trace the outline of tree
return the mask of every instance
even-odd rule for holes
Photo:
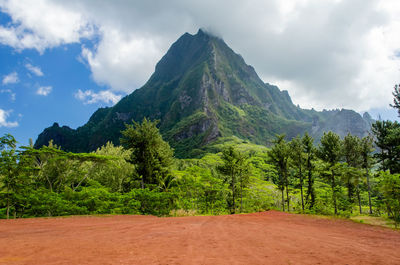
[[[361,146],[360,150],[362,162],[362,167],[365,171],[365,173],[367,181],[367,185],[369,201],[369,213],[372,214],[371,192],[370,176],[369,171],[373,164],[372,153],[374,151],[373,146],[373,138],[370,136],[366,136],[361,139]]]
[[[6,217],[9,219],[11,207],[14,209],[14,218],[16,218],[18,212],[24,208],[24,201],[26,201],[30,187],[30,172],[31,168],[28,166],[27,157],[23,156],[22,153],[17,150],[17,142],[13,136],[9,134],[5,134],[0,140],[0,190],[3,190],[2,195],[6,202]]]
[[[360,167],[361,161],[361,154],[360,147],[361,143],[360,139],[356,136],[352,135],[349,133],[343,138],[343,152],[344,160],[347,166],[344,171],[343,177],[345,178],[348,194],[348,199],[351,205],[354,203],[354,194],[356,191],[359,204],[360,210],[361,212],[361,205],[359,191],[359,182],[357,178],[359,178],[359,173],[357,169]]]
[[[284,138],[285,138],[285,135],[277,135],[275,140],[273,141],[274,145],[269,152],[269,161],[277,168],[279,178],[277,184],[280,191],[281,189],[282,203],[282,208],[285,212],[285,207],[284,192],[286,186],[287,202],[287,207],[289,212],[289,202],[288,179],[288,161],[290,154],[290,150],[288,145]]]
[[[313,174],[314,166],[313,161],[315,157],[315,148],[313,144],[313,138],[306,132],[302,139],[303,149],[303,151],[306,157],[305,169],[307,172],[308,179],[307,180],[307,190],[306,201],[309,206],[309,209],[312,209],[315,203],[315,198],[314,179]]]
[[[97,149],[95,153],[98,155],[106,156],[114,158],[107,163],[91,163],[91,166],[93,169],[90,177],[98,181],[103,185],[110,188],[111,192],[129,192],[132,187],[132,180],[134,173],[134,166],[126,161],[130,159],[131,153],[130,151],[125,149],[121,146],[114,146],[111,142],[107,142],[105,146]]]
[[[17,185],[18,169],[18,159],[16,151],[16,140],[11,134],[7,134],[0,138],[0,149],[1,153],[0,160],[0,171],[1,181],[3,184],[2,190],[3,188],[5,190],[6,204],[6,213],[7,219],[9,219],[10,207],[12,206],[13,202],[14,193]]]
[[[248,157],[243,154],[239,153],[238,167],[239,169],[238,175],[239,179],[240,193],[240,212],[243,212],[243,193],[244,189],[248,186],[250,180],[249,175],[250,166],[248,162]]]
[[[393,90],[392,94],[394,97],[393,101],[394,105],[390,104],[390,106],[396,109],[397,109],[399,117],[400,117],[400,84],[396,84],[394,87],[394,92]]]
[[[238,151],[232,146],[227,146],[229,147],[223,149],[222,154],[223,165],[218,166],[217,169],[220,173],[224,175],[224,181],[229,185],[231,193],[231,212],[233,215],[236,211],[236,196],[238,189],[240,190],[241,200],[241,210],[242,212],[243,190],[248,182],[246,178],[249,166],[247,162],[247,157]]]
[[[372,126],[372,131],[375,137],[375,143],[378,148],[380,152],[376,153],[375,156],[380,164],[380,169],[384,171],[389,170],[391,174],[400,173],[400,125],[398,122],[386,121],[376,121]]]
[[[141,186],[144,190],[145,185],[151,184],[158,185],[171,174],[170,169],[173,159],[173,152],[168,143],[163,140],[158,128],[156,126],[158,121],[153,122],[144,117],[142,123],[133,122],[133,124],[126,124],[126,129],[121,132],[123,136],[120,141],[125,148],[131,150],[132,153],[129,162],[135,165],[136,170],[141,180]]]
[[[90,175],[87,166],[83,166],[85,162],[90,162],[96,165],[106,163],[115,158],[99,155],[92,153],[77,153],[65,152],[55,145],[53,145],[51,140],[48,146],[43,146],[39,149],[35,149],[31,147],[22,147],[23,151],[22,150],[23,157],[29,158],[33,167],[39,172],[36,180],[41,182],[52,192],[61,192],[66,186],[71,187],[72,191],[76,191],[88,178]]]
[[[336,189],[336,174],[335,170],[337,169],[337,165],[341,158],[341,147],[342,143],[339,136],[331,131],[322,135],[320,142],[321,142],[319,146],[318,153],[319,158],[328,164],[328,169],[330,173],[328,177],[331,183],[332,193],[332,198],[334,206],[334,212],[336,216],[337,212]]]
[[[397,225],[400,221],[400,174],[391,174],[387,172],[380,171],[381,180],[380,185],[380,190],[383,195],[383,200],[388,210],[389,215],[393,218]]]
[[[290,156],[294,166],[297,170],[297,178],[299,179],[299,183],[301,194],[302,211],[304,212],[303,183],[304,182],[303,177],[303,165],[305,161],[305,155],[303,151],[303,146],[302,141],[298,135],[297,137],[292,139],[290,143],[290,151],[291,149]]]

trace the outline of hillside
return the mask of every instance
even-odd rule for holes
[[[85,125],[74,130],[66,126],[61,127],[56,123],[42,132],[35,143],[35,147],[46,145],[51,139],[65,150],[76,152],[85,152],[94,150],[109,141],[119,145],[120,131],[124,129],[124,123],[128,123],[132,120],[141,121],[144,117],[160,120],[160,131],[174,149],[177,157],[188,157],[200,155],[203,147],[222,137],[235,136],[259,144],[267,145],[275,134],[285,133],[289,139],[307,131],[318,139],[324,132],[331,130],[343,136],[349,132],[362,137],[369,131],[371,120],[368,114],[362,116],[351,110],[340,110],[324,111],[306,110],[294,105],[287,91],[280,91],[278,87],[263,82],[258,76],[253,67],[247,65],[242,57],[229,48],[223,40],[200,30],[194,35],[186,33],[179,38],[157,64],[154,72],[145,85],[122,99],[114,107],[98,109]]]

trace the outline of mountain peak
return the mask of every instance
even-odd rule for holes
[[[160,120],[160,130],[165,140],[169,142],[179,157],[187,157],[199,154],[201,148],[220,137],[234,136],[260,144],[266,144],[276,134],[286,133],[288,139],[309,130],[316,137],[326,130],[327,122],[336,116],[336,124],[342,124],[340,131],[364,133],[364,123],[356,121],[363,118],[359,115],[339,115],[335,116],[336,112],[320,112],[303,110],[293,104],[287,91],[280,91],[278,87],[263,82],[258,76],[253,67],[247,65],[242,57],[234,52],[222,39],[203,29],[199,29],[196,34],[185,33],[174,43],[158,63],[153,74],[144,86],[125,97],[112,108],[99,109],[92,116],[87,124],[74,130],[64,126],[60,128],[56,126],[45,129],[36,142],[34,147],[39,147],[54,139],[54,143],[69,151],[81,152],[94,150],[109,141],[119,144],[120,132],[125,128],[124,123],[134,120],[139,122],[145,117],[151,120]],[[360,125],[355,132],[349,126],[355,122]]]
[[[201,35],[205,34],[204,30],[200,28],[199,29],[196,35]]]
[[[201,28],[199,28],[198,32],[193,36],[204,37],[213,38],[222,40],[222,38],[208,30]]]

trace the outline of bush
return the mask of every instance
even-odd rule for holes
[[[176,194],[171,192],[158,192],[153,190],[145,189],[134,189],[124,195],[125,196],[124,201],[127,201],[138,207],[138,212],[141,214],[146,214],[160,216],[165,216],[169,214],[175,208],[175,204]],[[131,201],[137,201],[139,204],[134,203]]]

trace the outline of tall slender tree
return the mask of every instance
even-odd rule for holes
[[[291,160],[294,166],[297,171],[297,177],[299,180],[299,184],[301,195],[302,210],[304,213],[304,202],[303,189],[304,179],[303,172],[305,159],[305,155],[303,151],[303,146],[301,138],[298,136],[294,138],[293,138],[290,143],[290,154]]]
[[[373,138],[370,136],[366,136],[361,139],[361,146],[360,150],[362,161],[362,167],[365,171],[365,177],[366,175],[368,193],[369,201],[369,213],[372,214],[371,192],[370,173],[370,168],[372,167],[373,163],[372,152],[374,151],[373,146]]]
[[[18,183],[18,158],[16,150],[16,146],[17,142],[13,136],[9,134],[7,134],[0,138],[0,172],[1,182],[3,183],[3,187],[1,187],[4,192],[6,203],[6,216],[8,220],[9,218],[11,205],[12,207],[14,203],[15,193]]]
[[[337,203],[336,188],[337,184],[336,179],[336,171],[337,165],[341,159],[341,147],[342,143],[338,134],[331,132],[324,133],[321,139],[318,151],[319,158],[328,164],[328,170],[330,171],[329,178],[331,183],[332,193],[332,198],[334,206],[334,213],[336,214],[338,213],[337,208]]]
[[[315,158],[315,148],[313,144],[313,138],[306,132],[302,139],[303,149],[303,151],[305,155],[305,169],[307,173],[307,187],[306,202],[310,210],[314,207],[316,194],[315,196],[314,179],[313,173],[314,169],[314,164],[313,162]]]
[[[287,204],[287,208],[289,212],[290,210],[289,194],[288,187],[288,163],[290,152],[289,146],[285,139],[285,135],[277,135],[275,140],[273,141],[274,145],[269,152],[269,161],[277,168],[279,178],[277,183],[278,187],[281,191],[282,203],[282,208],[285,212],[285,207],[284,192],[286,186]]]
[[[343,138],[343,152],[344,160],[347,166],[344,171],[343,176],[347,187],[348,195],[348,200],[351,205],[354,203],[354,194],[357,193],[358,200],[359,198],[359,188],[358,190],[359,181],[356,179],[359,178],[358,170],[356,169],[360,168],[361,162],[361,158],[360,147],[361,143],[360,139],[356,136],[352,135],[349,133]],[[359,207],[361,205],[360,200],[359,200]],[[360,207],[360,212],[362,208]]]
[[[224,181],[229,185],[231,193],[231,199],[229,203],[231,207],[231,212],[233,215],[236,211],[236,197],[238,191],[240,191],[241,199],[241,210],[242,212],[243,194],[243,190],[246,184],[247,184],[246,177],[248,171],[248,167],[247,158],[232,146],[229,146],[223,150],[222,155],[222,159],[224,164],[217,167],[217,169],[220,173],[224,175]]]

